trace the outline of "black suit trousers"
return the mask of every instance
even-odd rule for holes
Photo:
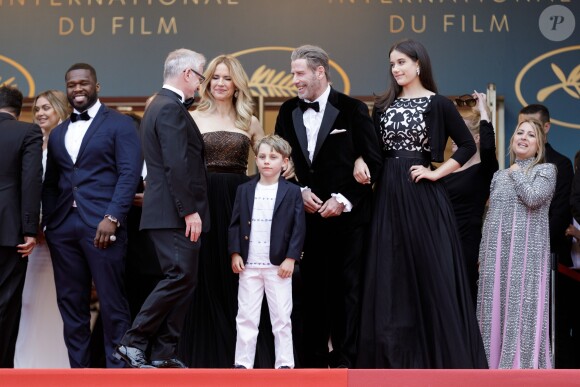
[[[131,328],[122,339],[121,344],[138,348],[144,351],[150,350],[152,360],[165,360],[177,357],[177,344],[182,331],[185,318],[197,282],[200,242],[191,242],[185,235],[185,229],[154,229],[145,231],[153,242],[160,266],[164,276],[146,299]]]
[[[344,213],[338,217],[325,219],[316,214],[307,216],[307,232],[303,256],[300,267],[303,289],[303,365],[308,368],[322,368],[343,366],[353,367],[355,363],[359,328],[361,288],[361,279],[363,256],[364,225],[351,226],[349,220],[350,214]],[[333,349],[329,355],[329,338]]]
[[[0,350],[0,368],[13,368],[14,364],[13,362],[21,312],[22,300],[22,295],[28,259],[22,257],[17,252],[16,247],[10,247],[0,246]]]

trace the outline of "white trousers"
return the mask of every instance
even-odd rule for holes
[[[255,359],[256,345],[259,329],[260,314],[264,292],[266,294],[274,338],[275,348],[275,368],[283,366],[294,367],[291,314],[293,305],[292,298],[292,278],[282,278],[278,276],[278,265],[266,268],[246,268],[239,276],[238,305],[238,313],[236,318],[237,334],[235,357],[235,364],[243,366],[249,369],[253,367]]]

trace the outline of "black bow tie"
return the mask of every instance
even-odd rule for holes
[[[319,112],[320,108],[319,107],[319,102],[307,102],[304,100],[300,99],[299,101],[299,105],[300,109],[304,112],[310,108],[317,112]]]
[[[183,104],[187,110],[194,104],[194,97],[190,97],[192,98],[185,99],[183,102]]]
[[[70,119],[73,123],[79,120],[86,121],[90,120],[91,118],[87,111],[85,111],[79,114],[73,112],[70,116]]]

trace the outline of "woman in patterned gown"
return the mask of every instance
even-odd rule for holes
[[[480,247],[480,274],[477,304],[477,315],[490,368],[552,368],[549,337],[549,268],[550,248],[548,219],[549,207],[555,190],[556,178],[556,166],[544,162],[546,139],[541,122],[531,119],[521,122],[517,127],[510,142],[510,168],[496,172],[492,181],[489,207],[483,227],[483,237]]]
[[[208,193],[212,226],[210,231],[202,236],[198,277],[198,282],[180,344],[181,357],[192,367],[207,368],[233,368],[236,335],[235,320],[237,313],[237,276],[231,271],[231,260],[227,252],[228,230],[237,187],[249,179],[246,174],[250,146],[265,135],[257,118],[253,116],[253,104],[246,74],[240,62],[235,57],[220,55],[210,62],[205,73],[207,80],[200,87],[200,104],[191,114],[203,135],[208,173]]]
[[[476,148],[472,137],[452,102],[436,93],[429,57],[424,47],[416,41],[406,40],[394,45],[390,51],[390,88],[376,100],[373,117],[384,159],[383,169],[377,180],[366,270],[363,288],[363,300],[358,362],[358,368],[486,368],[487,364],[471,297],[453,212],[445,189],[439,179],[456,170],[474,154]],[[437,169],[430,168],[430,161],[443,162],[444,149],[449,135],[457,145],[457,151]]]

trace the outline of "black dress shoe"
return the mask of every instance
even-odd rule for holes
[[[282,366],[278,367],[278,369],[291,369],[291,367],[287,366]]]
[[[188,368],[183,362],[176,358],[171,358],[173,359],[161,360],[152,360],[151,365],[157,368]]]
[[[122,345],[118,345],[115,350],[113,356],[119,360],[124,360],[130,367],[135,368],[156,368],[148,363],[144,352],[138,348]]]
[[[233,368],[236,369],[248,369],[245,366],[237,364],[235,364]]]

